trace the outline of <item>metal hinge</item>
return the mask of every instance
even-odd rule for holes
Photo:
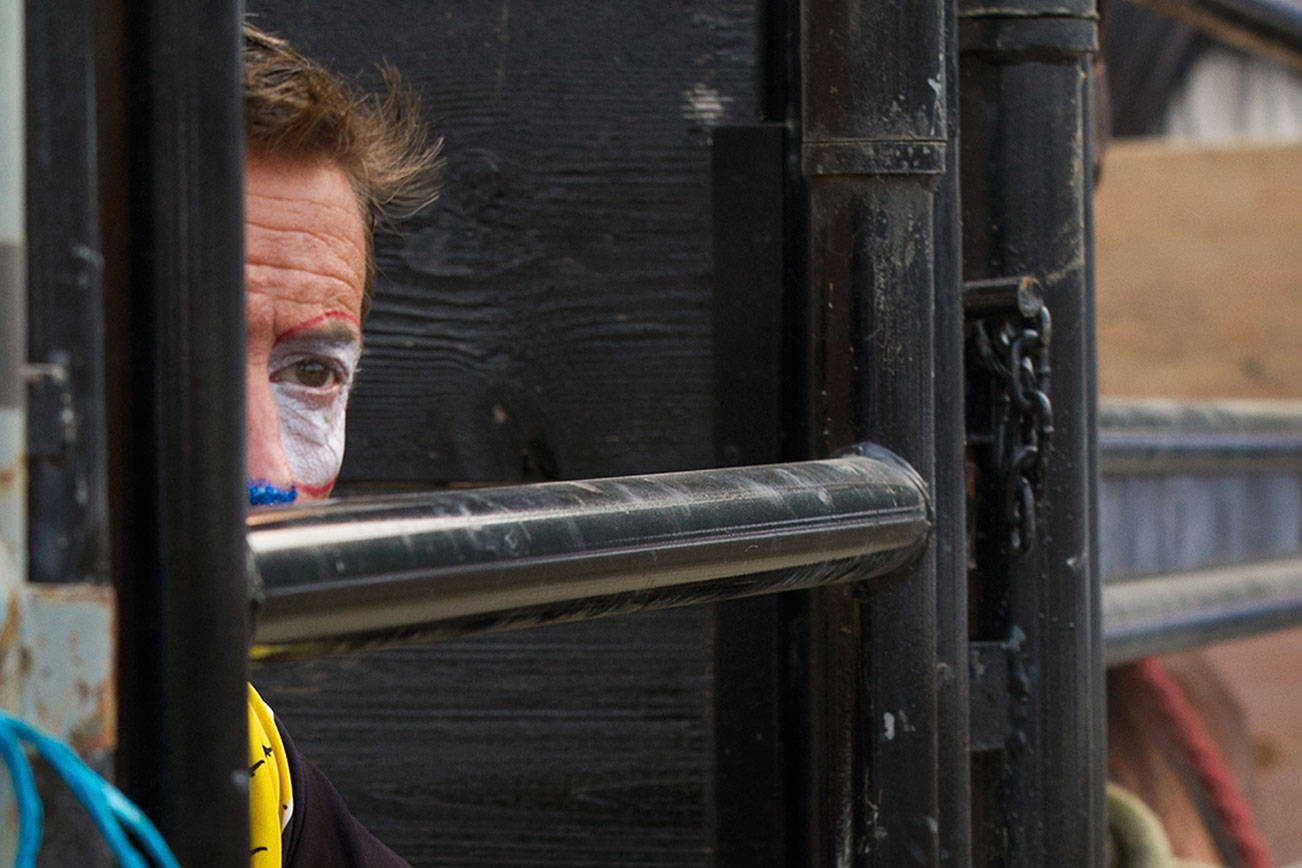
[[[1029,553],[1035,542],[1037,505],[1043,497],[1054,417],[1049,397],[1051,321],[1039,284],[1033,277],[1021,276],[968,282],[963,289],[968,368],[968,441],[983,457],[981,470],[990,475],[982,487],[998,505],[999,529],[1009,552],[1019,554]]]

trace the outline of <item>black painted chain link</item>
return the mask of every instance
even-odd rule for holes
[[[997,477],[1002,481],[1002,509],[1008,523],[1010,550],[1020,554],[1028,553],[1036,540],[1036,504],[1044,496],[1050,440],[1053,432],[1053,414],[1049,395],[1051,320],[1047,307],[1041,305],[1035,315],[998,320],[982,319],[973,324],[973,338],[977,361],[1005,386],[997,399],[994,438]],[[991,326],[998,326],[992,337]]]

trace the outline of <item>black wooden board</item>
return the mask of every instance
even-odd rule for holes
[[[299,748],[327,772],[360,820],[413,865],[481,866],[710,865],[713,757],[710,714],[710,609],[695,608],[483,637],[427,648],[400,649],[340,659],[305,661],[256,669],[252,678],[290,730]]]
[[[424,97],[427,114],[446,138],[447,186],[442,201],[403,225],[404,236],[378,238],[379,291],[366,331],[367,351],[350,415],[343,481],[502,481],[543,476],[576,477],[708,466],[712,460],[710,127],[753,120],[754,12],[752,4],[730,0],[703,2],[395,2],[364,4],[260,0],[249,4],[255,21],[369,87],[379,82],[374,63],[389,59]]]
[[[427,112],[446,139],[447,188],[440,202],[403,225],[404,235],[378,238],[379,290],[366,330],[366,354],[350,413],[342,489],[587,477],[709,466],[713,460],[713,405],[710,129],[755,120],[755,6],[738,0],[675,2],[375,2],[249,0],[256,21],[332,67],[374,88],[377,61],[390,60],[423,96]],[[304,751],[326,769],[360,817],[416,865],[692,865],[712,862],[714,753],[712,711],[713,610],[691,609],[337,659],[268,666],[253,675]]]

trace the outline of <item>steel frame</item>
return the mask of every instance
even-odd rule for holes
[[[1113,582],[1100,599],[1090,231],[1089,66],[1097,31],[1093,0],[987,4],[978,0],[931,0],[902,6],[847,0],[761,1],[761,124],[716,132],[715,208],[757,213],[755,231],[718,227],[716,322],[744,325],[720,343],[719,464],[759,467],[432,495],[258,515],[246,533],[242,503],[242,304],[238,3],[64,2],[57,8],[87,43],[94,20],[99,155],[89,153],[89,102],[67,107],[75,177],[67,206],[34,213],[51,238],[34,235],[32,274],[55,274],[63,241],[84,238],[77,309],[37,346],[44,373],[32,400],[71,404],[86,436],[66,463],[34,466],[33,575],[102,579],[103,468],[108,455],[111,526],[121,657],[119,783],[159,822],[184,864],[244,865],[244,614],[250,596],[262,606],[253,635],[276,653],[315,653],[767,593],[718,606],[717,861],[720,865],[1102,864],[1102,665],[1138,655],[1302,621],[1297,560]],[[1045,390],[1054,412],[1036,534],[1021,553],[992,520],[994,467],[979,416],[994,385],[964,369],[964,279],[990,289],[975,314],[1002,316],[998,292],[1035,280],[1054,323]],[[1258,424],[1232,414],[1190,421],[1146,408],[1111,411],[1100,465],[1109,473],[1179,473],[1296,471],[1301,450],[1295,417]],[[21,311],[6,251],[0,402],[6,414],[21,404]],[[1296,47],[1296,20],[1278,21],[1276,2],[1218,2],[1235,25]],[[97,243],[109,310],[106,436],[98,439]],[[68,447],[44,410],[27,423],[38,446]],[[730,346],[762,357],[746,371],[726,364]],[[897,455],[842,456],[843,450],[871,440]],[[74,489],[91,491],[77,512],[55,502]],[[1180,619],[1158,615],[1176,597],[1188,606]],[[28,140],[54,139],[40,117]],[[62,550],[40,539],[76,539]]]

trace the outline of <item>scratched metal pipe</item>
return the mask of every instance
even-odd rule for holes
[[[353,500],[262,511],[249,516],[248,546],[256,583],[254,639],[259,656],[298,656],[406,641],[439,639],[470,633],[751,595],[884,575],[910,561],[930,530],[925,486],[908,465],[881,449],[870,457],[856,455],[829,460]]]

